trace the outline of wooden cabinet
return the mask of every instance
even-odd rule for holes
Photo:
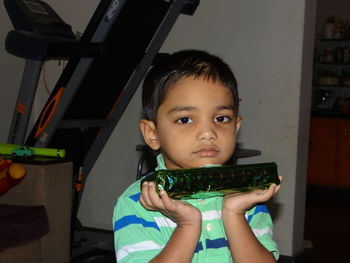
[[[350,119],[322,118],[312,117],[310,125],[309,151],[308,172],[308,184],[320,185],[350,188]]]
[[[338,120],[337,143],[337,147],[335,167],[335,185],[337,186],[350,188],[350,120]]]
[[[312,118],[310,125],[309,151],[308,172],[308,184],[325,185],[334,185],[335,158],[336,148],[336,119],[320,118]]]

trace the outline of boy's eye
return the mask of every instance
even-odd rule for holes
[[[194,121],[188,117],[182,117],[178,119],[177,118],[176,122],[182,124],[186,124],[191,123]]]
[[[225,123],[231,121],[231,118],[226,116],[219,116],[215,118],[216,123],[217,122],[221,122]]]

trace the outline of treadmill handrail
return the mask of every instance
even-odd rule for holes
[[[110,44],[89,42],[66,40],[66,39],[42,36],[28,32],[18,31],[13,31],[8,32],[5,43],[5,47],[7,52],[18,57],[41,61],[65,58],[94,58],[114,55],[113,54],[114,46]]]

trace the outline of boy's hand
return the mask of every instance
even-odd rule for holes
[[[262,190],[260,189],[249,192],[240,193],[231,195],[225,196],[223,203],[222,212],[227,212],[231,214],[240,215],[245,215],[246,211],[254,206],[259,203],[266,202],[280,190],[281,186],[280,183],[277,187],[276,184],[272,184],[268,189]],[[283,177],[279,176],[281,182],[282,184],[282,178]]]
[[[142,185],[140,200],[141,203],[146,209],[158,211],[162,213],[176,223],[178,227],[189,226],[193,226],[201,224],[201,213],[198,209],[191,205],[185,202],[179,200],[175,200],[170,198],[165,191],[161,191],[159,195],[156,191],[155,184],[152,182],[144,182]]]

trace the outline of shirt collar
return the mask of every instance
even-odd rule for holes
[[[164,158],[163,158],[162,154],[159,154],[159,156],[158,154],[156,158],[157,162],[157,167],[155,168],[156,172],[158,170],[162,170],[166,169],[167,171],[167,168],[165,164]]]

